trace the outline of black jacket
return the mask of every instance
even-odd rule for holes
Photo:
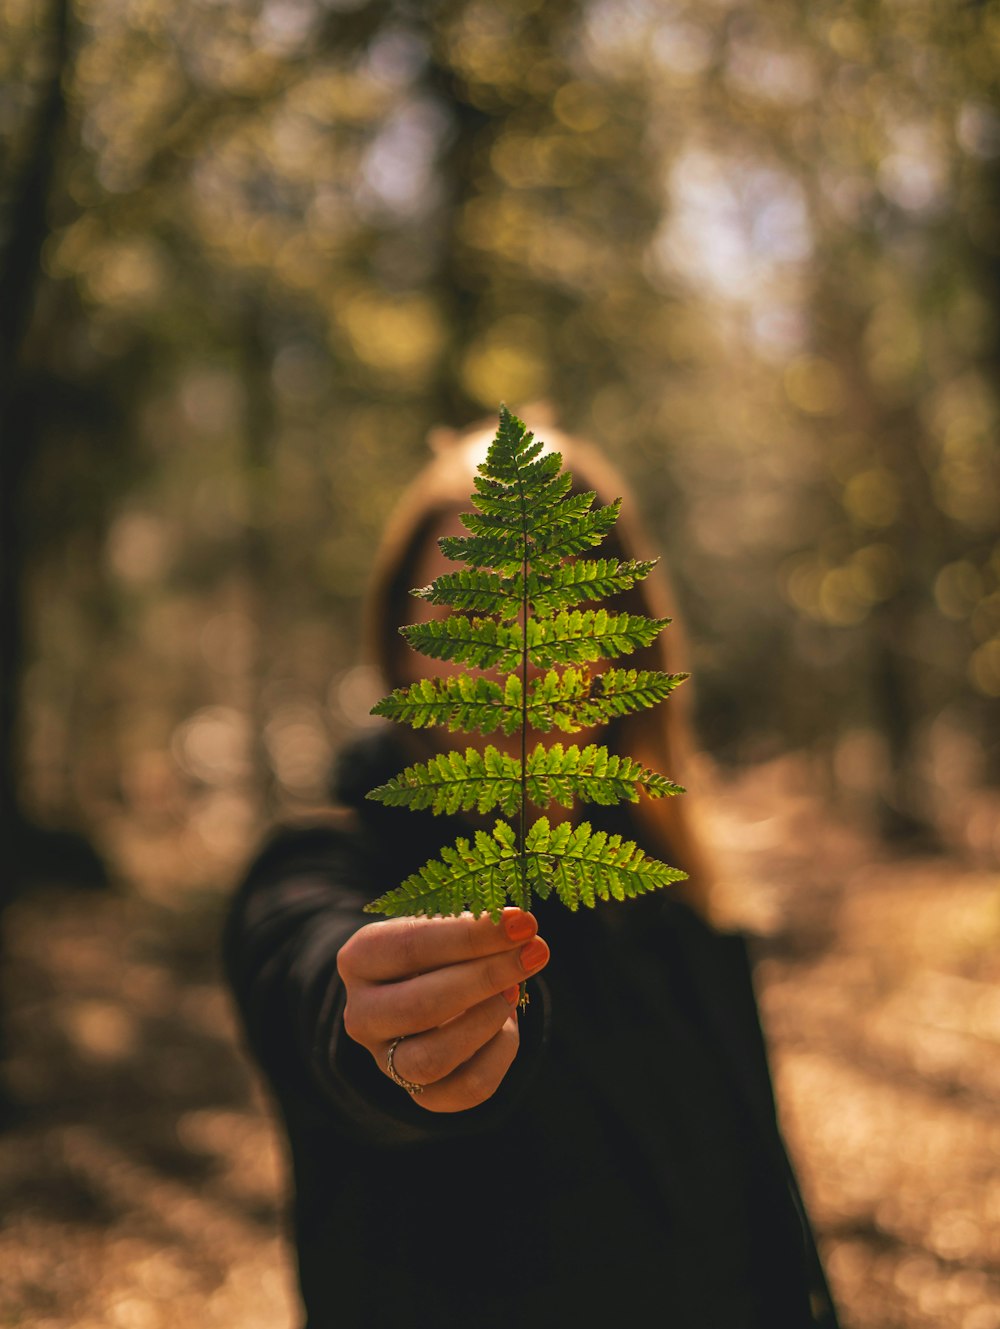
[[[226,961],[251,1047],[269,1080],[284,1116],[294,1173],[294,1222],[308,1329],[510,1329],[596,1329],[618,1324],[676,1329],[835,1329],[836,1319],[776,1122],[770,1081],[743,940],[712,931],[669,893],[571,914],[555,902],[534,909],[552,954],[521,1019],[521,1050],[497,1094],[478,1108],[459,1114],[430,1114],[390,1081],[344,1032],[336,953],[351,932],[369,921],[360,906],[400,881],[467,826],[364,801],[364,793],[404,764],[393,735],[382,733],[350,749],[341,761],[338,795],[347,810],[343,822],[281,833],[260,853],[235,901],[226,935]],[[600,811],[606,829],[628,829],[615,809]]]

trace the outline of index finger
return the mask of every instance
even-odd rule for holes
[[[532,914],[517,908],[504,909],[500,923],[494,924],[488,915],[474,916],[470,913],[443,918],[411,917],[384,920],[362,927],[340,949],[338,967],[341,973],[373,982],[386,982],[398,980],[453,964],[513,949],[537,934],[537,922]]]

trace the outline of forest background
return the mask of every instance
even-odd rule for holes
[[[1000,3],[847,0],[438,0],[182,0],[0,0],[0,508],[5,548],[0,574],[0,787],[5,849],[25,882],[107,875],[124,891],[178,914],[214,909],[270,817],[307,813],[324,803],[331,757],[379,693],[357,654],[360,603],[373,550],[395,499],[426,457],[427,432],[544,400],[554,421],[597,442],[626,475],[674,585],[693,675],[698,736],[714,770],[753,771],[790,753],[826,808],[882,843],[949,853],[956,862],[996,868],[1000,766],[1000,400]]]
[[[115,820],[184,822],[195,873],[275,808],[322,799],[331,752],[373,695],[356,659],[357,611],[373,548],[402,483],[421,466],[428,431],[545,398],[557,422],[600,443],[635,486],[689,631],[702,743],[727,763],[808,748],[833,793],[895,833],[944,829],[995,853],[988,826],[948,825],[945,793],[997,782],[1000,752],[986,720],[1000,693],[1000,496],[997,440],[1000,266],[1000,129],[996,93],[1000,11],[996,5],[603,2],[410,4],[299,0],[217,4],[3,2],[3,127],[2,480],[6,543],[2,604],[4,804],[38,826],[78,826],[97,842]]]

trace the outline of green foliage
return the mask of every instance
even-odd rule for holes
[[[573,827],[566,822],[550,828],[548,819],[543,817],[534,823],[527,836],[528,879],[535,892],[544,899],[554,890],[561,901],[574,911],[582,903],[592,908],[598,898],[624,900],[686,878],[686,874],[648,857],[634,843],[602,831],[594,832],[587,821]]]
[[[543,580],[535,573],[528,574],[527,597],[531,613],[537,617],[544,617],[586,601],[597,600],[629,589],[649,573],[657,561],[623,560],[613,558],[594,561],[578,560],[555,569]],[[525,585],[519,573],[506,578],[479,570],[464,570],[442,575],[429,586],[414,590],[413,594],[433,604],[446,605],[457,610],[494,614],[501,623],[516,619],[521,611]]]
[[[649,645],[670,620],[626,614],[613,616],[600,609],[583,611],[561,611],[553,619],[529,619],[526,645],[529,663],[540,667],[589,661],[626,654]],[[469,620],[459,615],[403,628],[403,635],[413,648],[432,658],[468,663],[478,668],[508,671],[519,665],[525,646],[521,625],[509,626],[488,620]]]
[[[510,817],[518,811],[521,795],[521,761],[488,745],[483,752],[467,747],[464,756],[456,750],[434,756],[427,761],[407,768],[396,777],[369,793],[369,797],[390,806],[407,806],[417,810],[430,808],[436,815],[475,810],[482,814],[498,808]],[[528,801],[542,809],[554,801],[570,809],[574,798],[607,806],[624,800],[638,802],[640,788],[654,798],[682,792],[681,787],[629,758],[609,753],[605,747],[591,744],[583,748],[556,743],[547,749],[539,743],[527,758],[525,787]]]
[[[526,705],[528,726],[547,733],[554,727],[569,733],[650,707],[663,700],[687,675],[662,672],[610,669],[593,677],[586,669],[568,668],[560,674],[553,669],[529,682]],[[503,732],[509,735],[518,730],[522,721],[524,688],[519,674],[508,675],[503,686],[489,679],[464,675],[418,682],[395,690],[374,707],[372,713],[419,728],[443,725],[451,731]]]
[[[685,878],[687,874],[646,856],[634,843],[602,831],[594,832],[587,821],[574,827],[565,822],[552,829],[544,816],[530,827],[523,852],[511,825],[498,820],[491,835],[477,829],[472,840],[460,837],[453,846],[442,847],[440,860],[432,859],[395,889],[365,908],[391,916],[456,914],[468,909],[477,914],[486,912],[497,918],[507,901],[530,905],[523,883],[543,900],[553,893],[573,911],[581,904],[593,907],[597,900],[626,900]]]
[[[527,730],[576,732],[658,704],[686,677],[655,670],[609,669],[592,675],[585,665],[648,647],[670,621],[576,606],[631,587],[649,573],[654,563],[614,559],[568,561],[603,541],[617,518],[621,501],[595,508],[596,493],[572,494],[572,476],[561,471],[561,455],[549,452],[502,406],[498,431],[473,486],[476,511],[461,516],[469,536],[440,540],[443,553],[470,564],[467,570],[445,574],[414,594],[453,611],[442,619],[404,627],[400,632],[413,648],[435,659],[505,674],[503,681],[465,674],[417,681],[381,700],[372,712],[419,728],[444,726],[452,731],[521,734],[521,755],[515,756],[491,746],[435,754],[368,793],[381,803],[441,814],[500,811],[518,822],[497,821],[491,836],[479,829],[471,840],[463,837],[367,908],[369,912],[395,915],[488,912],[496,919],[507,901],[529,907],[532,893],[545,900],[552,892],[571,909],[609,899],[627,899],[684,878],[686,874],[648,857],[632,842],[565,821],[552,828],[546,816],[527,826],[526,805],[573,807],[574,800],[605,805],[684,792],[667,778],[597,744],[527,748]]]

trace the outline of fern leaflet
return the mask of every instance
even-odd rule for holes
[[[450,815],[476,810],[480,815],[498,808],[507,816],[515,815],[520,801],[521,761],[489,745],[483,752],[468,747],[463,755],[456,750],[435,755],[426,762],[410,766],[388,782],[369,792],[368,798],[392,806],[406,806]],[[556,743],[547,748],[539,744],[528,756],[526,784],[528,801],[542,809],[554,801],[570,809],[575,799],[609,806],[624,801],[638,802],[640,788],[653,798],[683,792],[675,783],[632,760],[593,744],[582,748]]]

